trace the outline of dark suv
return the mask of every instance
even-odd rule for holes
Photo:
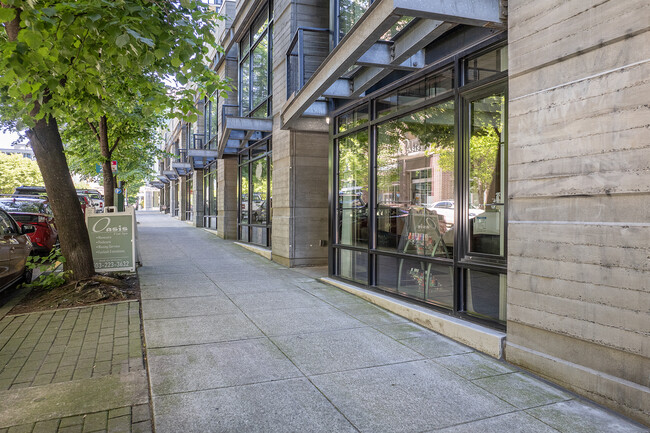
[[[45,196],[47,193],[45,187],[37,186],[19,186],[14,190],[13,196]]]

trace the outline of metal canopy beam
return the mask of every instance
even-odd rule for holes
[[[218,157],[218,151],[213,149],[189,149],[188,152],[188,157],[203,158],[214,158]]]
[[[268,133],[272,132],[273,124],[273,120],[266,118],[259,118],[241,117],[227,116],[224,122],[224,131],[219,141],[218,148],[218,157],[221,158],[226,152],[226,147],[230,151],[226,153],[231,153],[231,149],[238,149],[243,142],[253,139],[259,140],[263,137],[264,133]]]
[[[323,97],[330,98],[340,98],[344,99],[350,97],[352,89],[352,80],[344,78],[339,78],[324,92]]]
[[[391,61],[394,63],[400,62],[400,65],[406,65],[422,67],[425,65],[423,48],[428,45],[447,31],[456,26],[456,24],[429,20],[420,20],[410,28],[394,43],[393,48],[394,59]],[[380,66],[376,66],[363,70],[353,78],[353,89],[351,97],[358,97],[390,73],[392,69]]]
[[[450,22],[460,24],[466,24],[476,26],[481,26],[504,27],[501,18],[501,0],[456,0],[452,1],[446,0],[392,0],[395,9],[395,13],[406,16],[410,16]]]
[[[501,19],[501,0],[376,0],[369,8],[338,45],[334,48],[300,91],[289,99],[282,108],[282,128],[292,129],[297,119],[341,77],[369,50],[385,50],[376,43],[385,32],[403,16],[408,16],[426,19],[421,21],[434,25],[440,32],[421,33],[412,31],[419,26],[419,22],[398,39],[392,48],[391,59],[387,64],[393,67],[401,66],[421,49],[445,31],[459,23],[480,26],[503,27]],[[366,76],[363,87],[355,85],[351,96],[359,95],[362,87],[368,88],[367,83],[380,81],[379,75],[384,74],[385,66],[374,71],[376,76]],[[373,60],[369,65],[376,65],[377,60]],[[386,57],[386,51],[377,54]],[[407,64],[402,67],[415,67]],[[416,39],[422,43],[415,43]],[[397,47],[401,43],[403,48]]]
[[[387,31],[399,20],[400,16],[393,14],[392,0],[378,0],[373,3],[352,29],[337,46],[333,49],[302,89],[285,104],[282,111],[282,124],[285,129],[291,129],[293,123],[339,78]]]
[[[170,182],[169,178],[163,175],[158,175],[157,177],[162,183],[169,184]]]

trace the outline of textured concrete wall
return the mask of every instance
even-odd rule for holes
[[[193,200],[194,204],[193,215],[193,225],[197,227],[203,227],[204,207],[204,169],[195,169],[192,174],[193,186],[193,193],[194,197]]]
[[[515,0],[509,1],[509,141],[508,316],[507,359],[650,425],[650,139],[650,34],[649,29],[650,3],[645,0],[572,0],[535,1]]]
[[[272,243],[273,259],[287,266],[321,265],[327,262],[327,248],[319,246],[319,240],[327,238],[327,164],[328,134],[281,130],[280,117],[281,109],[287,100],[286,65],[286,54],[296,29],[301,26],[320,27],[328,27],[328,15],[322,13],[328,3],[324,0],[301,0],[292,4],[291,0],[278,0],[275,4],[274,16],[275,22],[273,40],[273,108],[274,128],[272,137],[273,153],[273,210]]]
[[[237,161],[235,157],[217,160],[217,235],[226,239],[236,239],[237,235],[237,214],[238,210],[237,195],[237,178],[238,174],[237,169]]]

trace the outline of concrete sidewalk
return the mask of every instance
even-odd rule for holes
[[[139,269],[147,356],[156,432],[434,432],[640,432],[649,430],[503,363],[414,324],[343,291],[320,282],[299,270],[290,270],[202,230],[157,213],[138,212],[139,236],[143,267]]]

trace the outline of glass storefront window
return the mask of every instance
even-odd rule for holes
[[[240,189],[241,193],[240,204],[240,218],[239,222],[240,232],[240,240],[258,244],[264,246],[270,246],[270,239],[272,212],[272,174],[271,141],[262,141],[240,152],[239,156],[240,168]]]
[[[466,81],[471,82],[485,79],[491,76],[504,71],[508,70],[508,55],[507,46],[505,46],[492,51],[491,51],[472,59],[466,61]]]
[[[451,266],[409,259],[377,255],[377,286],[395,292],[417,299],[434,303],[450,309],[453,305],[454,284],[453,279],[453,267]]]
[[[251,178],[253,193],[252,191],[251,204],[251,224],[266,224],[268,219],[267,202],[267,158],[260,158],[260,159],[253,161],[251,165]]]
[[[339,116],[337,121],[338,123],[338,132],[341,133],[362,125],[368,122],[369,119],[368,106],[369,105],[365,104]]]
[[[341,277],[364,284],[368,284],[368,254],[365,252],[360,252],[342,249],[337,249],[337,268]]]
[[[470,134],[469,143],[469,189],[468,193],[470,228],[469,248],[470,252],[480,253],[503,256],[505,252],[504,223],[504,194],[505,180],[504,171],[505,139],[504,134],[505,112],[505,94],[501,92],[469,102],[469,111]]]
[[[248,164],[240,166],[240,223],[248,223],[249,195],[249,179],[248,172],[249,168]]]
[[[409,85],[383,96],[375,101],[377,118],[387,116],[401,109],[421,103],[426,99],[430,99],[443,94],[453,89],[453,70],[449,69],[429,76],[425,79]]]
[[[338,154],[338,214],[338,242],[345,245],[356,246],[368,246],[368,177],[369,165],[368,132],[364,130],[339,139]]]
[[[453,204],[455,193],[455,178],[454,174],[455,154],[454,101],[448,101],[377,126],[377,248],[393,251],[435,257],[451,258],[453,253],[455,225],[455,210]]]
[[[470,314],[490,319],[504,323],[506,322],[506,274],[495,274],[471,270],[466,270],[466,300],[467,310]]]
[[[507,52],[500,48],[479,55],[452,59],[441,69],[378,95],[364,98],[361,104],[337,116],[334,129],[334,190],[339,192],[334,202],[332,230],[335,236],[331,269],[334,275],[396,294],[496,323],[505,324],[506,274],[506,155],[507,83],[505,74],[494,76],[507,69]],[[477,85],[465,86],[468,81],[490,79]],[[465,70],[465,77],[455,78],[459,70]]]

